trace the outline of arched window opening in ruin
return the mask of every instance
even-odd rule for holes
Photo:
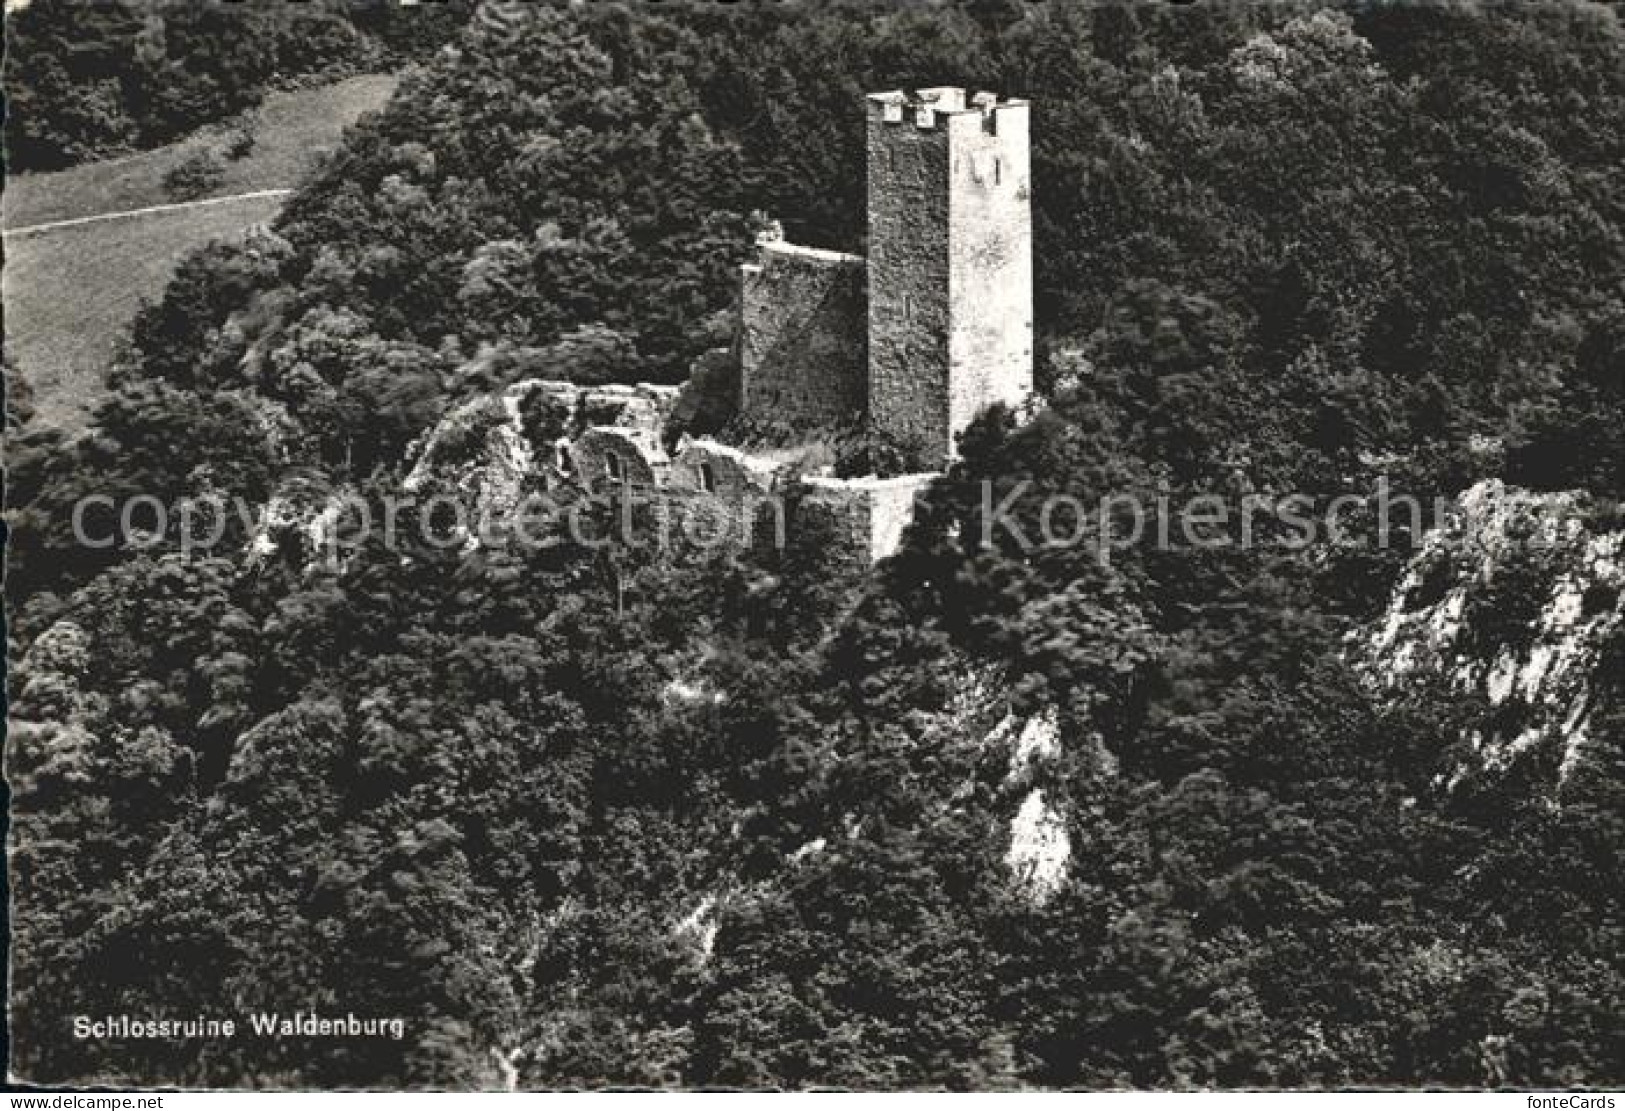
[[[613,480],[620,481],[624,476],[624,466],[620,456],[612,451],[605,454],[605,466],[606,474]]]
[[[568,445],[560,444],[555,447],[555,467],[561,474],[570,475],[573,471],[573,462]]]
[[[705,492],[713,494],[716,490],[716,477],[714,469],[710,463],[703,462],[698,465],[698,479],[700,488]]]

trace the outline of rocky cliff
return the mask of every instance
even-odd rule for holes
[[[1515,756],[1546,745],[1564,779],[1585,758],[1594,718],[1604,700],[1617,697],[1622,679],[1608,650],[1625,625],[1625,537],[1617,509],[1573,493],[1535,493],[1488,480],[1463,492],[1440,526],[1428,534],[1396,588],[1384,618],[1358,648],[1372,684],[1393,693],[1433,681],[1454,692],[1483,699],[1482,721],[1467,739],[1489,769],[1508,765]]]

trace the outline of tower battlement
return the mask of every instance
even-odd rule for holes
[[[992,92],[979,92],[967,98],[967,92],[963,87],[944,86],[920,89],[910,92],[899,90],[870,94],[866,97],[867,113],[872,122],[900,125],[909,124],[923,131],[953,128],[967,129],[973,125],[990,134],[997,134],[1001,127],[1025,126],[1030,102],[1019,98],[1002,99]]]

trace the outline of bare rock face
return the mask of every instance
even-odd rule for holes
[[[291,560],[300,566],[307,566],[316,561],[325,561],[328,566],[335,566],[341,555],[336,545],[342,516],[356,494],[346,486],[334,488],[302,474],[294,474],[281,483],[271,497],[255,514],[246,552],[246,566],[252,569],[280,556]]]
[[[1489,712],[1470,740],[1489,768],[1500,767],[1531,746],[1552,745],[1561,756],[1560,777],[1566,778],[1586,755],[1587,737],[1600,700],[1618,695],[1609,689],[1603,650],[1625,622],[1625,530],[1573,493],[1541,494],[1513,488],[1493,480],[1479,483],[1461,495],[1447,522],[1427,536],[1396,590],[1382,622],[1357,649],[1372,684],[1389,691],[1432,678],[1464,693],[1482,695]]]
[[[1018,886],[1030,901],[1040,905],[1058,892],[1066,882],[1072,851],[1065,815],[1046,799],[1042,788],[1035,788],[1025,798],[1011,823],[1010,840],[1005,862]]]
[[[1004,805],[998,810],[1004,823],[1005,850],[1003,861],[1014,890],[1031,905],[1043,905],[1064,889],[1069,879],[1075,850],[1070,830],[1074,813],[1064,791],[1055,790],[1055,770],[1068,745],[1057,709],[1050,707],[1026,716],[1009,710],[981,741],[992,756],[1008,762],[1001,793]],[[1097,739],[1072,737],[1069,743],[1096,746]]]

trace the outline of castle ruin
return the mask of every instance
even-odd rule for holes
[[[1019,406],[1032,392],[1033,309],[1028,102],[980,93],[967,103],[964,89],[945,87],[867,96],[868,259],[768,239],[758,244],[758,260],[742,267],[740,304],[741,408],[746,414],[812,421],[864,417],[873,431],[928,458],[951,458],[957,437],[979,412],[996,402]]]
[[[1031,396],[1033,375],[1033,295],[1028,102],[942,87],[866,96],[868,258],[789,243],[772,233],[759,237],[755,258],[741,267],[736,350],[740,371],[737,413],[742,418],[804,428],[858,428],[926,464],[918,474],[837,478],[828,462],[809,466],[809,453],[685,436],[674,445],[665,434],[680,390],[657,386],[583,388],[548,381],[533,386],[564,390],[548,480],[597,490],[635,488],[659,492],[661,501],[703,501],[738,521],[772,498],[793,506],[787,538],[826,545],[837,562],[865,567],[895,552],[914,511],[916,496],[955,455],[957,438],[978,414],[995,403],[1019,406]]]

